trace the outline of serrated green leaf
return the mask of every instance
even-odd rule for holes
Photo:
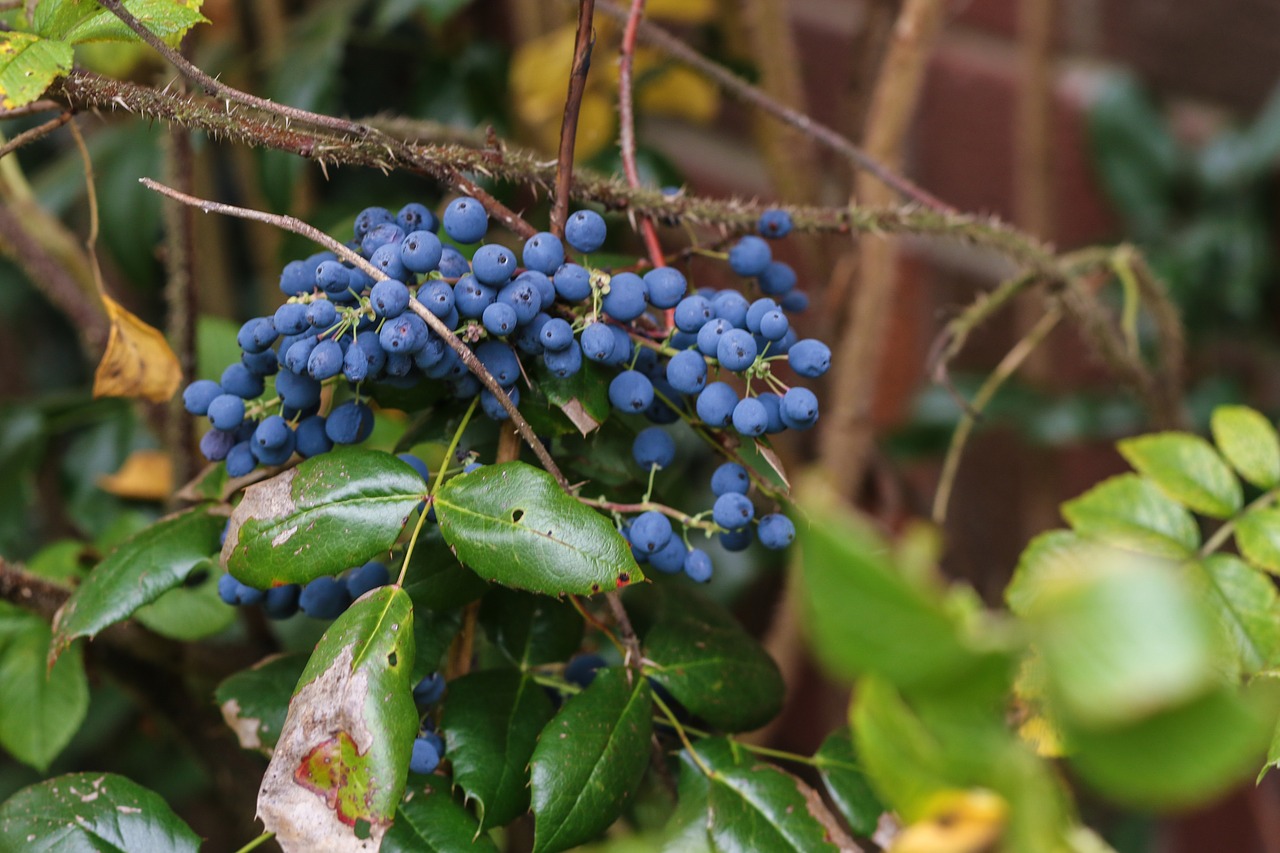
[[[278,740],[286,719],[289,703],[299,679],[307,664],[308,656],[300,653],[271,656],[249,668],[228,677],[216,688],[215,697],[225,721],[236,735],[242,748],[260,750],[270,755]]]
[[[13,32],[0,32],[0,107],[11,109],[31,103],[40,97],[57,76],[68,73],[71,69],[74,57],[73,47],[65,42],[46,39],[29,33]]]
[[[422,791],[410,791],[397,810],[395,822],[383,839],[380,853],[491,853],[497,853],[498,849],[489,836],[482,832],[475,816],[453,798],[447,784],[438,781],[434,780]]]
[[[148,29],[173,47],[187,31],[197,24],[210,22],[198,11],[203,0],[124,0],[123,7],[146,25]],[[72,44],[94,41],[139,41],[138,35],[110,11],[103,9],[81,20],[65,32],[62,38]]]
[[[59,611],[54,620],[55,640],[50,653],[54,658],[76,637],[95,635],[104,628],[129,617],[140,607],[157,599],[164,593],[177,587],[216,550],[218,538],[226,518],[216,513],[209,504],[164,518],[123,542],[94,568]]]
[[[1280,573],[1280,507],[1264,507],[1250,510],[1237,521],[1234,533],[1236,542],[1243,557],[1250,562],[1273,573]]]
[[[582,642],[584,622],[577,610],[567,602],[496,586],[487,593],[481,606],[480,619],[490,639],[507,653],[513,663],[524,669],[546,663],[566,660],[578,649]]]
[[[201,840],[172,810],[161,796],[121,776],[105,773],[74,773],[56,777],[23,789],[0,806],[0,851],[7,853],[64,853],[68,851],[164,851],[172,853],[197,853]]]
[[[260,589],[286,583],[304,583],[323,575],[332,575],[386,552],[398,537],[409,516],[426,494],[422,480],[414,469],[390,453],[359,448],[346,448],[309,459],[266,481],[250,486],[234,511],[222,552],[223,563],[236,578]]]
[[[624,540],[606,518],[563,492],[550,475],[520,461],[484,467],[446,482],[434,498],[441,531],[462,562],[483,578],[503,585],[551,595],[572,594],[588,595],[638,582],[644,577]]]
[[[638,786],[649,763],[649,743],[652,732],[652,695],[647,681],[623,668],[606,668],[598,671],[594,680],[583,692],[569,699],[540,735],[531,760],[532,809],[535,823],[534,853],[554,853],[580,844],[600,834],[614,822]]]
[[[46,663],[52,637],[48,624],[41,617],[0,601],[0,745],[17,759],[43,772],[66,745],[82,723],[88,708],[89,692],[79,646],[74,646],[49,670]]]
[[[359,826],[365,825],[375,847],[391,824],[406,783],[410,753],[420,720],[412,698],[411,673],[414,665],[413,616],[411,598],[399,587],[385,586],[366,594],[335,620],[315,648],[299,681],[258,796],[258,816],[285,849],[319,849],[336,846],[341,838],[354,840]]]
[[[474,800],[482,827],[502,826],[526,811],[529,804],[529,763],[539,734],[554,713],[545,691],[529,677],[517,670],[488,670],[469,674],[450,682],[441,726],[453,768],[454,783],[462,788],[469,803]]]
[[[724,738],[699,740],[694,749],[709,771],[709,832],[714,850],[723,851],[793,851],[800,853],[851,849],[852,842],[822,802],[819,795],[800,780],[777,767],[757,758]]]
[[[1077,533],[1114,545],[1158,556],[1180,558],[1192,555],[1200,545],[1200,533],[1194,518],[1184,507],[1170,499],[1151,482],[1135,474],[1123,474],[1106,480],[1080,496],[1061,505],[1063,516]]]
[[[1280,609],[1276,587],[1270,579],[1232,555],[1214,554],[1202,561],[1189,564],[1187,571],[1200,594],[1200,598],[1208,603],[1224,630],[1234,651],[1238,670],[1245,675],[1276,665],[1280,658]]]
[[[1161,432],[1123,440],[1117,445],[1121,454],[1138,472],[1151,480],[1169,497],[1196,512],[1215,518],[1227,518],[1242,506],[1242,493],[1240,484],[1231,469],[1208,441],[1196,435],[1176,432]]]
[[[835,730],[827,737],[812,758],[831,797],[856,835],[869,837],[875,833],[880,816],[886,810],[869,784],[854,746],[850,729],[846,726]]]
[[[227,628],[236,618],[235,609],[226,605],[218,595],[217,584],[222,572],[213,560],[207,560],[192,571],[187,583],[163,593],[157,600],[136,610],[133,617],[149,629],[169,638],[189,642],[212,636]],[[202,570],[206,576],[193,587],[190,583]]]
[[[718,729],[731,732],[752,730],[765,724],[780,712],[785,689],[778,666],[763,648],[726,611],[693,591],[643,590],[627,598],[628,604],[638,598],[650,598],[655,612],[652,626],[642,635],[647,674],[676,698],[688,711]]]
[[[1214,440],[1222,454],[1245,480],[1265,491],[1280,485],[1280,436],[1273,425],[1260,412],[1244,406],[1232,405],[1216,407],[1211,417],[1211,428]]]

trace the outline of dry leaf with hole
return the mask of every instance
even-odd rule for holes
[[[168,401],[174,395],[181,381],[181,368],[177,358],[160,331],[147,324],[103,293],[102,298],[111,324],[107,347],[95,375],[93,397],[124,397],[141,399],[157,403]]]
[[[136,500],[164,500],[169,496],[172,484],[172,461],[167,453],[157,450],[137,450],[128,456],[119,470],[112,474],[99,476],[96,483],[100,489],[118,497]]]

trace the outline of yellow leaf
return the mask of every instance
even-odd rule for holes
[[[111,323],[107,347],[95,375],[93,392],[95,398],[107,396],[137,398],[159,403],[170,400],[181,382],[181,369],[178,360],[161,332],[150,326],[103,293],[102,298]]]
[[[110,494],[127,499],[160,501],[168,497],[171,492],[172,464],[168,454],[158,450],[138,450],[129,455],[119,470],[113,474],[100,476],[97,481],[98,487]]]
[[[637,55],[637,103],[640,112],[647,114],[660,114],[681,118],[694,123],[705,124],[710,122],[718,115],[720,104],[719,93],[713,84],[695,72],[682,66],[670,64],[660,67],[656,61],[649,61]]]
[[[1008,806],[1005,800],[993,792],[981,789],[943,791],[936,794],[926,808],[923,819],[907,827],[895,837],[888,853],[979,853],[990,848],[1002,835],[1008,816]]]

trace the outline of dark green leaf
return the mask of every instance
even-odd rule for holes
[[[418,0],[431,23],[438,25],[443,24],[472,2],[472,0]]]
[[[74,56],[73,48],[65,42],[45,39],[28,33],[14,32],[0,32],[0,105],[7,109],[23,106],[39,98],[56,77],[71,71]]]
[[[89,693],[79,646],[74,646],[49,670],[47,666],[51,636],[50,627],[41,617],[0,601],[0,745],[17,759],[41,771],[45,770],[79,728],[87,712]]]
[[[225,721],[234,732],[242,748],[262,750],[269,755],[273,750],[283,728],[294,689],[307,663],[307,655],[296,653],[269,657],[250,668],[228,677],[216,689],[215,696]]]
[[[462,562],[483,578],[512,587],[549,594],[595,594],[644,579],[625,541],[605,517],[563,492],[549,474],[519,461],[484,467],[449,480],[435,496],[435,506],[442,533]]]
[[[676,808],[666,829],[667,843],[663,846],[664,853],[712,853],[708,830],[709,818],[709,780],[686,751],[680,752],[680,772],[677,787]]]
[[[1192,515],[1179,504],[1168,498],[1153,483],[1134,474],[1124,474],[1106,480],[1079,497],[1062,505],[1063,516],[1077,533],[1118,546],[1156,555],[1178,558],[1190,556],[1200,544],[1199,529]]]
[[[1264,490],[1280,485],[1280,439],[1275,428],[1262,414],[1248,407],[1234,405],[1216,407],[1211,418],[1211,427],[1215,442],[1222,454],[1245,480]]]
[[[583,436],[587,435],[597,429],[609,415],[611,408],[608,396],[609,377],[602,366],[587,361],[578,372],[571,377],[563,379],[550,375],[549,371],[543,371],[539,378],[539,386],[550,403],[560,409]]]
[[[647,680],[623,668],[607,668],[600,670],[588,688],[570,699],[541,733],[531,760],[532,807],[535,823],[534,853],[552,853],[574,847],[597,836],[612,824],[637,788],[649,763],[649,742],[652,732],[652,697]]]
[[[124,7],[147,26],[152,32],[171,45],[175,45],[190,28],[201,23],[208,23],[208,19],[199,13],[200,2],[187,4],[173,0],[124,0]],[[139,37],[127,25],[108,10],[103,9],[79,22],[68,30],[63,37],[67,42],[74,44],[92,41],[138,41]]]
[[[426,494],[422,479],[412,467],[389,453],[350,447],[312,458],[266,481],[250,486],[234,511],[222,553],[223,562],[237,579],[261,589],[285,583],[304,583],[322,575],[333,575],[347,568],[361,564],[392,547],[409,516]]]
[[[863,771],[848,727],[841,727],[828,735],[814,757],[814,762],[832,799],[845,817],[855,834],[869,838],[876,831],[878,820],[885,809],[872,789]]]
[[[29,853],[64,853],[68,851],[165,851],[169,853],[197,853],[201,840],[172,810],[162,797],[121,776],[103,773],[76,773],[56,777],[21,790],[0,807],[0,841],[4,849]]]
[[[415,664],[411,681],[415,684],[440,669],[440,660],[448,650],[461,627],[463,614],[461,610],[433,611],[418,608],[415,602],[414,634],[418,653],[415,657]]]
[[[694,749],[709,771],[709,831],[714,849],[724,851],[793,851],[805,853],[851,849],[852,843],[813,789],[779,768],[761,760],[722,737],[699,741]]]
[[[448,784],[433,776],[431,782],[423,791],[410,791],[397,810],[395,822],[384,838],[380,850],[384,853],[496,853],[498,849],[487,834],[482,833],[477,819],[451,796]]]
[[[192,571],[186,585],[166,591],[155,601],[138,609],[133,617],[148,628],[164,636],[183,641],[194,641],[217,634],[228,627],[235,619],[235,609],[226,605],[219,597],[217,586],[222,570],[210,559]],[[203,580],[193,586],[188,584],[202,571],[206,574]]]
[[[1271,507],[1253,509],[1244,514],[1237,522],[1235,530],[1235,539],[1241,553],[1246,560],[1272,573],[1280,573],[1280,508]]]
[[[140,607],[157,599],[164,593],[181,585],[192,571],[202,565],[215,550],[225,519],[207,504],[163,519],[125,541],[99,563],[58,612],[54,622],[55,641],[50,654],[56,657],[74,638],[95,635],[104,628],[129,617]]]
[[[643,636],[643,650],[649,663],[644,671],[676,698],[689,712],[723,731],[747,731],[764,725],[781,710],[785,687],[776,664],[763,648],[724,610],[693,591],[641,590],[640,595],[628,598],[648,597],[657,601],[653,624]]]
[[[406,783],[410,753],[420,720],[412,698],[411,674],[414,662],[413,615],[410,597],[399,587],[385,586],[364,595],[334,621],[313,652],[299,681],[258,796],[258,815],[285,849],[320,849],[338,847],[366,822],[375,847],[391,824]]]
[[[471,571],[461,565],[437,529],[426,529],[419,535],[406,576],[405,587],[415,602],[415,607],[436,610],[453,610],[478,599],[491,587]]]
[[[1121,454],[1138,472],[1155,482],[1168,496],[1194,511],[1214,518],[1227,518],[1241,507],[1242,493],[1239,482],[1230,468],[1209,442],[1198,436],[1186,433],[1164,432],[1144,435],[1123,440],[1117,445]]]
[[[1280,612],[1276,587],[1268,577],[1231,555],[1217,554],[1188,566],[1188,572],[1198,597],[1214,612],[1229,639],[1239,671],[1244,674],[1251,674],[1275,665],[1280,658]]]
[[[469,803],[474,799],[482,827],[504,825],[527,810],[529,803],[529,764],[539,733],[554,713],[545,691],[529,677],[517,670],[489,670],[470,674],[449,683],[442,725],[453,770],[455,784],[462,788]]]
[[[481,607],[480,619],[492,641],[505,651],[515,664],[523,668],[567,659],[578,649],[582,641],[584,625],[581,615],[567,602],[496,586],[487,593]]]

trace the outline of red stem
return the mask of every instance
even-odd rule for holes
[[[629,187],[638,188],[640,184],[636,162],[634,116],[632,96],[632,74],[634,55],[640,22],[643,16],[645,0],[632,0],[621,46],[619,80],[620,149],[624,172]],[[637,221],[653,267],[666,266],[655,226],[647,217],[641,216]]]

